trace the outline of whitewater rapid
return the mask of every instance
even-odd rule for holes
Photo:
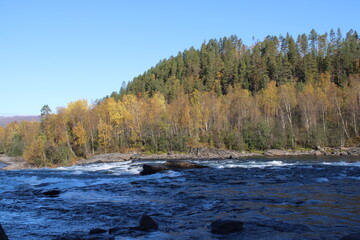
[[[130,161],[82,165],[52,169],[42,169],[7,171],[0,171],[0,222],[12,240],[36,240],[55,239],[60,236],[87,235],[90,230],[96,228],[110,229],[116,227],[123,229],[114,239],[218,239],[218,236],[211,234],[209,228],[210,222],[219,219],[236,219],[244,222],[244,230],[238,235],[232,235],[226,239],[339,239],[344,235],[360,230],[359,204],[360,198],[360,159],[347,157],[328,158],[302,157],[294,157],[262,158],[253,158],[218,160],[190,160],[196,163],[208,166],[210,168],[179,171],[166,171],[151,175],[143,176],[139,174],[144,164],[161,164],[166,161]],[[141,214],[149,214],[159,223],[159,230],[154,232],[140,232],[127,230],[133,226],[137,226]],[[54,190],[60,191],[59,195],[47,196],[42,193]]]

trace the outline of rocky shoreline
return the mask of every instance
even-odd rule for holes
[[[135,151],[126,153],[117,153],[99,154],[87,159],[78,160],[74,165],[83,165],[96,163],[117,162],[133,160],[197,160],[220,159],[240,159],[246,157],[257,157],[266,156],[270,157],[283,156],[360,156],[360,147],[346,148],[339,149],[339,148],[318,147],[310,150],[289,150],[273,149],[262,152],[241,152],[229,150],[210,148],[193,148],[187,153],[177,153],[171,152],[163,154],[143,154],[145,153]],[[7,165],[0,170],[12,170],[35,169],[38,167],[28,164],[22,157],[9,157],[5,155],[0,155],[0,162],[1,162]]]

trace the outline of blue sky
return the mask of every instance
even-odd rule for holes
[[[237,34],[248,46],[254,42],[253,38],[261,40],[268,35],[291,34],[295,37],[300,33],[309,33],[312,28],[321,33],[340,27],[344,33],[350,29],[359,30],[359,19],[360,1],[356,0],[328,1],[317,0],[307,1],[209,1],[164,1],[76,0],[0,0],[0,115],[16,115],[39,114],[41,106],[48,104],[54,112],[57,106],[66,106],[68,102],[86,98],[91,102],[120,89],[122,82],[131,80],[161,60],[193,46],[198,49],[203,41]]]

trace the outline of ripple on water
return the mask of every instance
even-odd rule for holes
[[[341,162],[309,159],[259,158],[257,159],[200,161],[194,161],[214,168],[183,171],[168,171],[146,176],[139,176],[141,165],[150,161],[94,164],[55,169],[32,170],[0,172],[1,195],[0,200],[0,219],[11,240],[53,239],[62,234],[87,234],[90,229],[97,228],[109,229],[120,226],[126,230],[117,239],[219,239],[218,235],[210,234],[209,227],[212,221],[220,219],[236,219],[244,222],[244,231],[231,235],[226,239],[338,239],[345,235],[354,231],[360,231],[358,214],[360,210],[358,192],[360,192],[360,169],[355,162],[339,161]],[[136,226],[142,214],[150,214],[159,223],[159,231],[145,233],[128,231],[129,227]],[[62,191],[58,197],[46,197],[40,193],[56,188]]]

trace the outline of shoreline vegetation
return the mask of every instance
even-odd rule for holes
[[[313,149],[292,150],[272,149],[266,151],[246,152],[245,151],[241,152],[229,150],[210,148],[196,148],[192,149],[187,153],[177,153],[173,152],[163,153],[153,153],[151,154],[137,151],[133,151],[126,153],[111,153],[95,155],[87,159],[78,159],[78,160],[66,165],[66,166],[81,165],[100,163],[105,163],[120,162],[132,160],[206,160],[215,159],[213,160],[230,159],[239,159],[249,157],[273,157],[296,156],[360,156],[360,147],[346,148],[338,149],[340,148],[320,147]],[[1,170],[19,170],[30,169],[49,168],[60,167],[64,165],[56,165],[40,167],[29,163],[21,157],[10,157],[3,154],[0,157],[0,162],[6,164]]]
[[[72,164],[81,158],[90,158],[96,154],[136,150],[143,155],[147,152],[156,153],[190,153],[190,155],[174,155],[174,158],[192,158],[194,153],[197,159],[202,154],[207,158],[222,158],[221,150],[216,150],[213,156],[203,153],[196,155],[192,149],[227,149],[235,151],[229,155],[235,158],[243,152],[251,154],[262,153],[274,149],[317,149],[306,154],[318,154],[317,146],[328,146],[334,154],[348,154],[341,149],[360,146],[360,38],[356,31],[350,30],[343,36],[340,29],[319,35],[314,29],[308,34],[298,35],[296,39],[290,35],[270,36],[249,46],[244,45],[241,39],[234,35],[205,42],[197,50],[193,47],[161,61],[156,65],[123,86],[119,92],[115,92],[92,104],[83,99],[71,102],[65,107],[60,107],[54,112],[45,104],[40,111],[40,122],[14,122],[0,128],[0,152],[12,157],[21,156],[30,164],[41,167],[67,165]],[[272,154],[292,155],[293,151],[283,152],[274,150]]]

